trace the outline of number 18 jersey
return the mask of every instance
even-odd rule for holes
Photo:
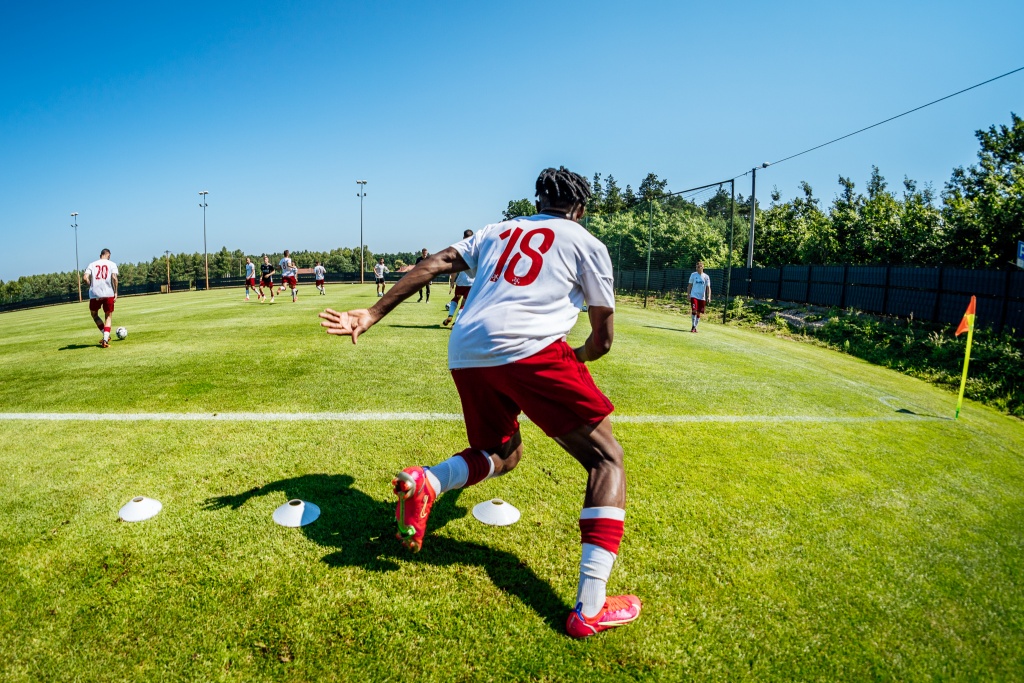
[[[613,270],[610,257],[604,245],[576,222],[542,214],[487,226],[454,246],[477,276],[466,304],[452,332],[449,347],[449,367],[453,369],[504,365],[533,355],[554,342],[564,338],[577,321],[579,310],[585,300],[589,305],[614,308]]]

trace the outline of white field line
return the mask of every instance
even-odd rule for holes
[[[411,412],[377,413],[361,412],[285,413],[226,412],[222,413],[0,413],[0,421],[107,421],[124,422],[147,421],[212,422],[263,422],[316,421],[356,422],[441,421],[463,421],[463,415],[452,413],[415,413]],[[612,422],[621,424],[722,423],[854,423],[893,422],[944,419],[935,417],[908,414],[871,416],[751,415],[696,415],[612,415]],[[520,420],[529,421],[524,415]]]

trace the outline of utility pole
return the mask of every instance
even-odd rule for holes
[[[365,190],[366,180],[356,180],[357,184],[360,186],[358,195],[360,199],[360,283],[364,284],[364,273],[365,269],[364,258],[363,231],[363,199],[366,195]]]
[[[756,200],[756,172],[759,168],[755,167],[751,170],[752,176],[752,185],[750,201],[751,202],[750,219],[750,231],[748,244],[747,267],[750,270],[753,266],[754,240],[755,236]],[[769,162],[764,162],[760,167],[763,169],[769,166]]]
[[[165,250],[165,254],[167,270],[167,293],[171,292],[170,268],[169,263],[169,256],[171,252],[169,250]]]
[[[209,193],[206,190],[198,192],[202,199],[202,203],[200,205],[203,209],[203,222],[204,244],[205,279],[207,292],[209,289],[208,255],[206,233],[206,209],[208,205],[206,201],[206,197]]]
[[[82,277],[80,272],[79,261],[77,235],[77,218],[78,212],[74,212],[70,214],[74,221],[71,227],[73,227],[75,232],[76,271],[78,288],[78,299],[80,303],[82,300],[82,291],[81,287],[82,281]]]

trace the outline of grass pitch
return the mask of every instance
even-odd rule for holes
[[[827,350],[709,323],[692,336],[688,317],[622,307],[613,352],[590,368],[617,408],[615,432],[626,450],[629,498],[625,540],[609,588],[640,595],[645,609],[638,623],[579,643],[564,636],[563,623],[575,594],[584,470],[530,424],[524,425],[525,458],[514,474],[440,498],[423,553],[408,556],[394,539],[389,478],[404,465],[433,463],[464,447],[462,425],[454,420],[177,422],[0,420],[0,615],[0,678],[7,680],[568,680],[1024,678],[1024,424],[971,402],[952,422],[953,396],[932,386]],[[104,351],[83,304],[0,315],[0,394],[5,412],[88,413],[458,413],[458,398],[447,371],[443,300],[404,304],[354,346],[320,332],[315,313],[323,307],[349,308],[374,302],[372,286],[333,286],[326,298],[305,287],[298,303],[242,303],[240,290],[122,298],[114,319],[131,333]],[[524,512],[520,523],[505,529],[486,528],[467,514],[474,503],[501,496]],[[319,504],[323,517],[304,529],[280,529],[269,518],[276,507],[293,496]],[[164,502],[160,515],[139,525],[118,522],[117,508],[140,493]],[[570,341],[582,340],[585,321]]]

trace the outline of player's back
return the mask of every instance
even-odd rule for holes
[[[454,368],[500,365],[527,357],[566,335],[575,323],[585,298],[592,305],[614,307],[611,260],[604,245],[576,222],[542,214],[487,226],[455,247],[475,272],[475,280],[466,307],[453,331],[449,347],[449,365]]]
[[[90,298],[108,298],[114,296],[113,281],[114,276],[118,275],[118,269],[116,264],[108,259],[99,259],[89,264],[86,269],[90,274],[90,285],[89,294]]]

